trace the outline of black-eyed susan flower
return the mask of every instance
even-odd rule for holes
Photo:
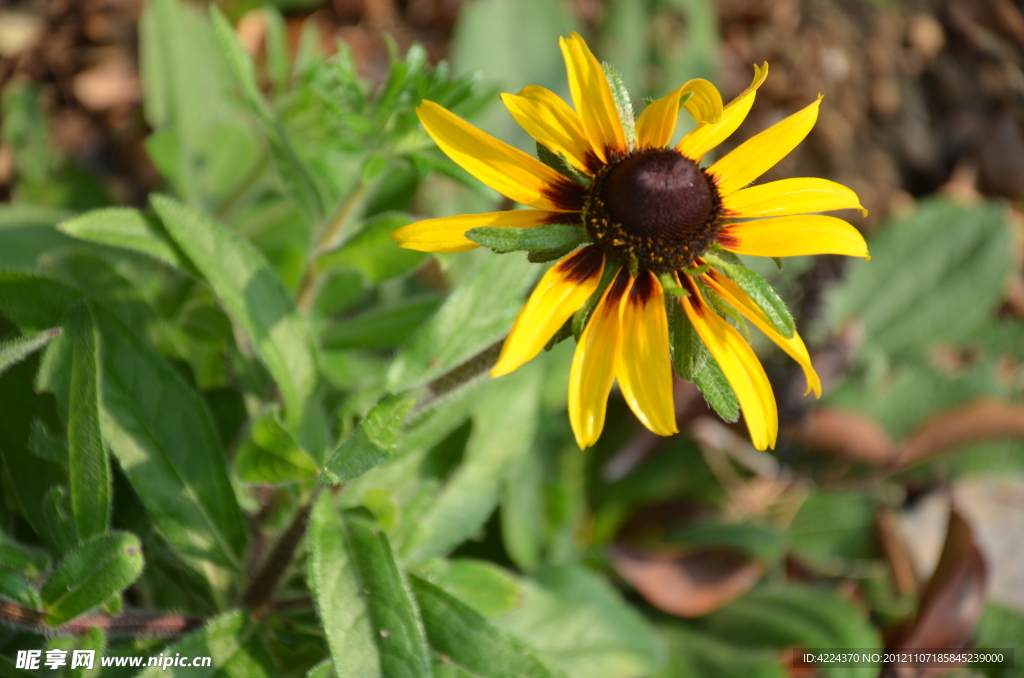
[[[813,178],[789,179],[747,187],[804,140],[816,121],[821,98],[757,135],[706,168],[701,165],[704,156],[735,131],[748,113],[769,68],[756,66],[751,86],[725,107],[717,89],[706,80],[694,79],[646,107],[634,124],[632,111],[579,34],[560,41],[575,110],[549,90],[534,86],[501,97],[510,113],[547,155],[548,165],[490,136],[427,100],[417,109],[422,125],[445,154],[485,184],[531,209],[464,215],[421,221],[394,231],[393,238],[406,248],[435,252],[458,252],[478,247],[472,228],[530,229],[555,224],[577,224],[584,246],[566,255],[545,273],[516,320],[490,375],[503,376],[535,357],[574,315],[585,323],[577,341],[569,382],[569,417],[579,446],[595,444],[604,425],[607,398],[616,379],[629,407],[646,427],[659,435],[675,434],[669,316],[675,313],[695,331],[734,392],[756,448],[774,447],[778,428],[776,402],[764,369],[734,322],[750,321],[803,367],[808,390],[820,395],[820,384],[805,347],[783,306],[760,278],[742,266],[732,254],[778,257],[829,253],[868,257],[866,242],[848,222],[818,212],[861,207],[855,192],[834,182]],[[694,116],[698,125],[675,146],[670,146],[681,106]]]

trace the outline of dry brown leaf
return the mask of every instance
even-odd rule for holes
[[[918,612],[912,624],[890,641],[889,650],[908,650],[928,648],[958,650],[966,646],[983,611],[987,599],[988,569],[968,524],[957,511],[951,510],[945,543],[936,569],[923,592]],[[926,675],[907,669],[899,669],[898,675]]]
[[[612,561],[618,573],[637,590],[644,599],[662,611],[681,617],[697,617],[705,615],[731,602],[753,587],[764,573],[763,565],[736,551],[725,549],[703,549],[682,554],[644,553],[631,548],[617,546],[612,549]]]

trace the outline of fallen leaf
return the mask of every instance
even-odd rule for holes
[[[737,551],[719,548],[697,550],[682,554],[646,553],[617,545],[611,550],[612,561],[618,573],[637,590],[644,599],[662,611],[681,617],[697,617],[705,615],[731,602],[753,587],[764,573],[764,565]]]
[[[935,571],[923,591],[917,615],[912,624],[890,641],[888,650],[908,650],[928,648],[958,650],[966,646],[985,607],[988,585],[988,568],[969,525],[955,508],[950,513],[945,543]],[[904,669],[896,671],[901,675],[916,675]]]

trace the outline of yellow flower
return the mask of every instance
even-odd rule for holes
[[[765,371],[743,336],[715,310],[724,301],[776,343],[802,367],[810,390],[820,396],[820,383],[801,337],[782,335],[757,303],[733,280],[706,264],[710,248],[769,258],[830,253],[868,258],[867,244],[855,228],[840,219],[811,213],[861,207],[855,192],[834,182],[812,178],[789,179],[745,188],[802,142],[816,121],[820,99],[750,139],[708,167],[699,166],[704,156],[739,128],[768,72],[767,64],[756,68],[751,86],[725,107],[713,84],[696,78],[646,107],[631,131],[623,125],[616,99],[601,66],[578,33],[560,41],[575,111],[551,91],[533,85],[501,98],[514,118],[534,139],[587,178],[579,184],[530,156],[488,135],[432,102],[424,101],[417,111],[423,126],[445,154],[485,184],[531,209],[429,219],[396,230],[392,237],[407,248],[433,252],[459,252],[479,246],[465,235],[469,229],[487,226],[522,228],[564,223],[583,224],[592,243],[568,255],[547,271],[517,318],[491,376],[506,375],[536,356],[553,336],[596,292],[602,294],[579,338],[572,365],[569,386],[569,417],[579,447],[594,445],[603,429],[608,395],[616,378],[627,404],[646,427],[661,436],[676,433],[664,280],[683,290],[678,299],[684,313],[733,388],[756,449],[774,448],[778,427],[776,403]],[[678,145],[670,147],[681,104],[699,123]],[[606,267],[617,267],[610,284],[599,290]]]

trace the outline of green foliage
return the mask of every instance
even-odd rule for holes
[[[885,229],[870,243],[871,262],[853,262],[847,281],[831,293],[828,320],[835,327],[856,318],[863,323],[867,345],[895,355],[906,355],[925,345],[940,341],[959,342],[968,338],[988,321],[1000,300],[1004,282],[1012,267],[1010,236],[1000,206],[992,205],[976,208],[963,207],[944,199],[933,199],[922,203],[912,217],[896,226]]]
[[[272,409],[254,419],[247,436],[239,447],[234,460],[234,469],[240,480],[252,483],[279,483],[305,480],[315,477],[318,471],[317,465],[295,441],[279,420],[278,413]]]
[[[361,516],[354,514],[338,516],[328,495],[323,495],[317,503],[312,516],[309,536],[312,558],[308,574],[310,587],[314,594],[334,661],[336,674],[340,676],[405,676],[413,678],[430,674],[429,655],[422,622],[410,588],[394,557],[387,537]]]
[[[139,576],[143,568],[143,558],[141,545],[136,537],[130,534],[113,532],[97,535],[82,542],[78,547],[71,551],[49,577],[40,590],[40,596],[48,625],[55,626],[64,623],[89,610],[122,591]]]
[[[653,453],[619,393],[613,390],[603,439],[593,450],[579,451],[564,419],[573,343],[619,265],[610,261],[601,286],[536,359],[498,380],[487,376],[542,266],[589,241],[580,224],[472,229],[466,236],[493,251],[436,256],[397,247],[390,233],[425,216],[503,209],[489,190],[443,156],[420,127],[415,108],[426,98],[523,145],[480,81],[509,90],[535,83],[568,94],[556,39],[581,25],[567,1],[495,0],[464,2],[451,49],[459,71],[484,70],[484,80],[430,64],[425,47],[390,48],[389,68],[370,79],[344,42],[327,56],[314,18],[298,27],[279,13],[310,5],[303,0],[225,4],[228,17],[260,7],[266,42],[254,58],[224,15],[181,0],[145,2],[139,31],[148,155],[162,182],[146,207],[111,206],[103,186],[56,151],[41,89],[15,81],[3,91],[3,145],[14,158],[13,203],[0,207],[0,622],[0,675],[21,675],[12,658],[21,649],[94,649],[102,656],[211,657],[211,666],[101,667],[100,676],[593,678],[783,676],[782,653],[793,646],[880,647],[880,630],[867,620],[895,618],[901,601],[880,600],[891,583],[876,534],[877,511],[900,497],[894,477],[856,492],[844,466],[780,446],[785,464],[721,437],[722,449],[684,432]],[[999,207],[965,208],[941,200],[873,238],[871,264],[853,263],[849,279],[831,288],[821,337],[862,326],[866,345],[827,404],[860,410],[901,438],[938,412],[977,397],[1020,397],[1004,366],[1024,358],[1019,320],[993,317],[1014,262]],[[706,0],[607,2],[597,50],[623,67],[605,71],[629,128],[636,113],[626,91],[665,93],[690,78],[712,76],[718,43],[713,6]],[[700,619],[671,618],[615,573],[614,550],[632,539],[681,560],[710,553],[748,565],[756,582]],[[667,300],[674,373],[700,387],[710,407],[730,423],[741,415],[735,393],[680,307],[678,286]],[[768,283],[794,278],[715,250],[707,260],[751,296],[780,333],[791,337],[796,327],[783,299]],[[995,440],[922,470],[926,477],[1024,469],[1019,443]],[[976,631],[978,643],[1011,645],[1020,618],[992,605]],[[540,160],[585,186],[589,179],[541,146]],[[940,349],[972,358],[945,370]],[[852,597],[834,592],[839,580],[862,588]],[[163,633],[186,620],[191,632]]]

